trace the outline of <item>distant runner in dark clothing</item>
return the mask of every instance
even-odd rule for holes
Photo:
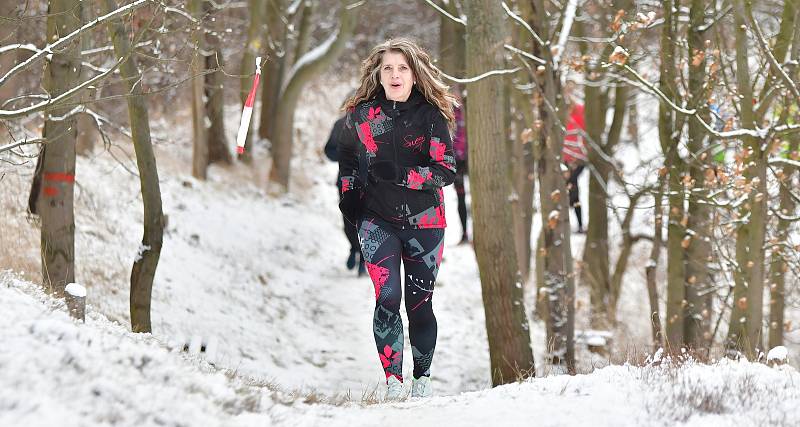
[[[454,185],[458,200],[458,206],[457,208],[462,228],[462,237],[459,243],[469,243],[469,238],[467,227],[467,223],[468,213],[466,203],[466,197],[464,180],[468,170],[468,166],[467,158],[468,148],[466,134],[465,118],[463,106],[454,107],[454,113],[456,124],[456,128],[453,140],[453,149],[457,167]],[[454,93],[459,100],[461,100],[460,91],[456,86]]]
[[[361,254],[358,236],[358,232],[355,225],[346,219],[343,214],[344,232],[350,244],[349,255],[346,262],[346,267],[351,271],[358,262],[359,268],[358,272],[359,276],[363,275],[366,271]],[[324,148],[325,155],[329,160],[339,162],[338,146],[346,116],[344,116],[336,121],[332,129],[328,140]],[[336,183],[338,190],[338,194],[341,194],[341,179],[338,175]]]

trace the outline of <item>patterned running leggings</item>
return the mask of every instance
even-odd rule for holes
[[[400,230],[379,219],[367,217],[362,220],[359,230],[359,239],[367,270],[375,287],[376,304],[373,321],[373,331],[379,357],[387,379],[393,375],[402,382],[403,341],[403,325],[400,315],[400,307],[402,294],[400,268],[402,258],[405,276],[405,306],[409,324],[409,333],[414,365],[413,374],[415,378],[429,376],[437,335],[437,323],[432,308],[432,299],[435,280],[442,257],[444,238],[444,228]]]

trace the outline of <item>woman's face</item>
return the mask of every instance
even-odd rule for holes
[[[415,77],[405,57],[402,53],[389,51],[382,55],[380,70],[380,81],[388,100],[404,102],[409,98],[415,80]]]

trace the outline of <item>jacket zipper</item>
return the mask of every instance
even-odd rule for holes
[[[392,144],[394,149],[395,159],[395,164],[400,170],[399,155],[398,150],[396,142],[396,129],[399,123],[399,114],[396,108],[396,100],[393,100],[393,114],[395,122],[392,127]],[[403,197],[403,208],[408,210],[408,204],[406,198],[405,191],[401,188],[402,199]],[[401,216],[401,229],[404,230],[405,228],[405,222],[407,219],[407,215],[404,210]]]

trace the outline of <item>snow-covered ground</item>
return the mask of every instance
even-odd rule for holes
[[[169,348],[154,336],[133,333],[97,312],[91,310],[85,324],[74,322],[66,313],[62,303],[42,294],[39,286],[0,272],[0,340],[0,426],[152,426],[241,426],[274,425],[310,426],[395,425],[405,420],[421,426],[448,425],[486,425],[497,422],[511,426],[536,425],[551,426],[582,425],[607,426],[679,425],[694,426],[792,426],[800,423],[800,374],[789,365],[773,368],[760,364],[724,360],[712,366],[690,363],[677,366],[666,363],[638,367],[627,365],[606,367],[587,375],[546,377],[500,387],[464,393],[440,392],[432,399],[382,403],[351,389],[348,398],[288,390],[279,380],[272,383],[251,379],[232,369],[216,369],[203,360]],[[314,368],[294,373],[300,378]],[[468,359],[464,365],[477,365]]]
[[[453,424],[564,425],[795,425],[800,423],[800,376],[790,365],[775,369],[763,365],[725,361],[714,365],[609,366],[586,375],[538,378],[528,382],[490,389],[489,361],[478,272],[471,246],[457,246],[460,233],[454,192],[448,188],[446,249],[434,300],[440,334],[433,366],[434,399],[380,404],[382,376],[370,330],[375,291],[366,276],[359,278],[344,266],[347,250],[333,184],[337,167],[323,158],[321,150],[347,88],[311,87],[302,105],[316,105],[315,109],[300,109],[291,195],[275,198],[267,195],[264,184],[267,170],[261,149],[253,166],[212,167],[206,182],[190,178],[189,119],[154,121],[163,202],[168,224],[153,290],[153,335],[129,334],[128,307],[129,272],[141,238],[141,204],[128,141],[120,139],[112,149],[77,161],[76,244],[77,280],[88,288],[88,322],[79,325],[67,317],[61,304],[42,294],[36,285],[26,281],[38,267],[38,232],[23,216],[32,165],[6,167],[0,200],[12,215],[2,223],[17,243],[14,256],[32,260],[1,267],[0,292],[0,426],[57,425],[394,425],[405,419],[417,425]],[[631,321],[620,341],[640,342],[647,333],[644,286],[625,286],[620,318]],[[543,359],[544,327],[532,317],[532,341],[538,362]],[[581,373],[608,363],[580,348]],[[193,356],[180,351],[188,341],[205,343],[212,354]],[[586,311],[585,292],[579,292],[579,314]],[[228,110],[231,125],[238,119],[237,107]],[[411,359],[407,353],[404,376],[410,377]],[[579,255],[582,237],[575,236],[574,251]],[[533,307],[533,292],[526,290],[528,307]],[[540,374],[549,370],[540,363]]]

